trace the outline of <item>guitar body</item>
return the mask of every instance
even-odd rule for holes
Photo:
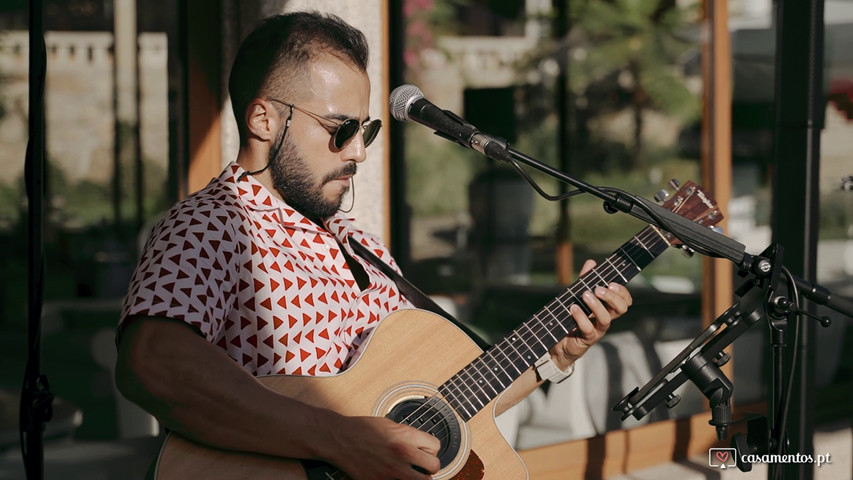
[[[281,394],[315,406],[328,408],[348,416],[393,416],[393,412],[406,416],[419,401],[437,395],[437,388],[482,353],[478,346],[454,325],[440,316],[422,310],[403,310],[391,314],[382,321],[362,347],[362,356],[345,372],[332,377],[317,377],[276,375],[258,378],[264,385]],[[203,478],[207,480],[249,478],[287,480],[344,479],[349,477],[331,467],[323,465],[306,469],[300,461],[214,449],[191,441],[173,432],[166,438],[158,459],[155,478],[162,480]],[[528,478],[526,469],[519,457],[503,438],[494,421],[495,398],[465,423],[445,402],[440,409],[441,423],[449,426],[438,437],[448,436],[452,438],[442,457],[442,470],[432,477],[437,479],[478,480],[511,480]]]

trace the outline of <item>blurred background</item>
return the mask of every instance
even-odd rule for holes
[[[497,341],[571,284],[585,258],[603,259],[645,226],[631,216],[605,214],[600,200],[585,194],[558,202],[544,200],[512,170],[437,137],[420,125],[394,123],[385,111],[388,92],[401,83],[416,84],[434,104],[456,112],[483,131],[507,138],[514,148],[592,184],[617,187],[649,199],[673,178],[707,185],[726,217],[725,232],[756,255],[772,242],[773,207],[776,33],[772,0],[611,0],[373,0],[360,7],[355,2],[122,0],[44,0],[47,64],[45,99],[46,126],[45,275],[42,321],[43,367],[57,400],[46,433],[46,478],[141,478],[158,451],[158,423],[119,396],[113,384],[114,330],[127,284],[149,229],[172,204],[203,185],[234,157],[236,136],[224,79],[239,40],[265,15],[309,7],[334,12],[367,32],[372,48],[373,104],[386,125],[384,145],[370,151],[377,170],[367,170],[354,216],[386,239],[408,278],[491,341]],[[739,280],[731,270],[672,248],[630,283],[636,307],[584,358],[570,381],[541,390],[501,420],[502,430],[528,463],[532,478],[565,478],[565,472],[579,472],[588,478],[612,477],[699,454],[715,442],[704,397],[690,384],[681,390],[682,402],[673,409],[658,408],[642,420],[621,421],[610,409],[635,387],[641,386],[730,304]],[[0,1],[0,253],[0,478],[24,478],[18,441],[18,402],[27,352],[28,210],[24,173],[28,134],[28,1]],[[825,58],[820,148],[817,280],[838,294],[853,297],[853,7],[853,1],[825,1]],[[816,330],[814,423],[844,434],[848,460],[853,372],[851,321],[827,310],[834,324]],[[769,368],[766,325],[757,325],[735,343],[727,372],[735,385],[735,403],[763,412]],[[552,178],[531,170],[531,177],[552,196],[567,190]],[[580,459],[538,462],[539,453],[580,453]],[[370,210],[372,195],[386,208],[378,217],[357,213]],[[609,441],[634,447],[605,449]]]

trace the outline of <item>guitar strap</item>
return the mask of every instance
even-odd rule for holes
[[[394,281],[400,291],[415,307],[432,312],[441,316],[448,320],[455,325],[467,335],[483,350],[488,349],[491,345],[471,329],[456,319],[442,308],[434,301],[401,275],[393,268],[380,259],[366,247],[359,242],[351,238],[347,241],[354,251],[361,257],[377,268]]]

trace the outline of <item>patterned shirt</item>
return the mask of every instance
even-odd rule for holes
[[[176,205],[153,229],[131,282],[124,304],[121,323],[129,316],[167,317],[187,322],[253,374],[335,375],[356,360],[359,346],[383,317],[398,309],[411,307],[392,281],[371,264],[353,253],[346,241],[360,241],[384,261],[396,267],[386,247],[377,238],[354,227],[350,221],[338,214],[327,220],[324,230],[277,198],[251,176],[238,180],[244,170],[234,162],[206,187]],[[341,243],[369,275],[369,286],[361,291],[341,251]]]

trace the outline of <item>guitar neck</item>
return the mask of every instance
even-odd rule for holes
[[[444,383],[439,389],[444,398],[453,406],[466,422],[504,390],[517,378],[577,326],[569,311],[569,305],[576,304],[588,314],[592,313],[581,298],[582,292],[613,283],[625,284],[669,247],[667,239],[656,229],[650,226],[645,228],[590,271],[583,275],[565,291],[513,331],[506,337]]]

